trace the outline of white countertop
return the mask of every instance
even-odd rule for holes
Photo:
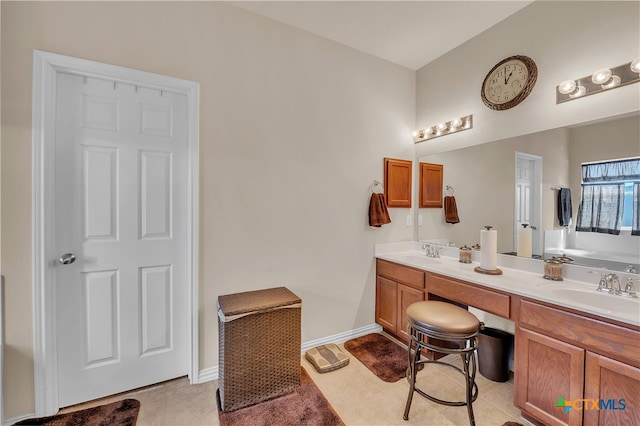
[[[479,252],[473,252],[473,262],[469,264],[459,263],[458,258],[458,248],[443,247],[440,259],[427,258],[421,247],[423,243],[415,242],[376,244],[375,249],[375,257],[381,259],[432,272],[491,288],[577,310],[640,327],[640,299],[602,293],[596,291],[600,273],[607,272],[565,264],[563,273],[564,281],[552,281],[543,278],[543,261],[503,255],[498,255],[498,268],[504,272],[500,275],[489,275],[475,272],[474,268],[479,265]],[[620,279],[620,283],[623,289],[628,277],[639,278],[638,274],[616,273]],[[639,282],[635,281],[634,288],[638,293]]]

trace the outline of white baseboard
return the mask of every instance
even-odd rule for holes
[[[304,353],[309,349],[317,346],[329,343],[343,343],[348,340],[368,334],[382,331],[382,327],[377,324],[371,324],[357,329],[353,329],[348,331],[303,343],[301,352]]]
[[[35,417],[35,413],[30,413],[32,414],[28,414],[15,417],[8,419],[3,420],[0,424],[4,425],[2,426],[7,426],[12,425],[20,421]]]
[[[305,352],[309,349],[317,346],[329,343],[343,343],[348,340],[354,338],[368,334],[382,331],[382,327],[377,324],[371,324],[366,326],[318,339],[302,343],[301,353]],[[215,366],[201,370],[200,370],[197,381],[191,383],[203,383],[214,380],[217,380],[219,375],[219,366]]]
[[[197,382],[192,382],[192,384],[199,383],[204,383],[210,381],[219,379],[218,378],[219,372],[219,368],[216,364],[216,366],[204,369],[199,371],[199,376],[198,374]]]

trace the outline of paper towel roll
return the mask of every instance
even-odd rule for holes
[[[518,238],[517,255],[521,257],[532,257],[532,229],[528,227],[518,229]]]
[[[497,270],[497,231],[492,229],[488,229],[486,230],[481,230],[481,234],[480,239],[481,243],[480,254],[480,268],[487,270]]]

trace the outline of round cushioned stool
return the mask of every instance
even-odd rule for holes
[[[475,316],[464,309],[453,304],[439,301],[422,301],[411,304],[406,310],[408,322],[408,333],[410,337],[408,348],[409,367],[407,371],[407,378],[410,384],[410,388],[403,418],[407,421],[414,392],[436,403],[452,406],[467,406],[470,424],[475,425],[472,403],[478,398],[478,388],[475,382],[476,368],[476,360],[474,355],[478,342],[478,334],[482,325]],[[465,376],[466,396],[465,401],[447,401],[436,398],[416,387],[416,376],[419,364],[433,363],[445,365],[461,372]],[[463,362],[462,369],[446,362],[421,358],[421,352],[424,349],[447,354],[460,354]]]

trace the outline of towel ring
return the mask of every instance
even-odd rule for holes
[[[373,194],[376,186],[380,186],[381,187],[383,192],[384,192],[384,187],[382,183],[377,180],[374,180],[372,184],[369,188],[371,194]]]
[[[446,195],[451,196],[453,196],[455,193],[454,189],[450,185],[446,185]]]

